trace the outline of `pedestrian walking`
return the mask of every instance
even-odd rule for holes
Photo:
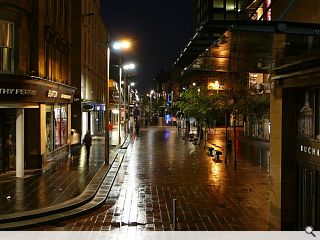
[[[9,134],[4,146],[4,157],[5,167],[4,165],[5,172],[9,171],[10,170],[14,170],[15,166],[15,148],[14,144],[12,140],[12,136],[13,135]]]
[[[145,126],[147,129],[148,125],[148,119],[146,117],[145,122]]]
[[[92,137],[89,131],[90,130],[88,130],[85,135],[83,141],[84,144],[86,148],[86,152],[87,160],[89,160],[90,154],[90,150],[92,143]]]
[[[179,117],[177,120],[177,124],[178,132],[181,128],[181,119]]]
[[[113,124],[109,121],[108,127],[109,137],[109,141],[111,141],[112,137]]]
[[[136,135],[137,136],[139,136],[139,132],[140,126],[139,120],[137,120],[135,125]]]
[[[72,129],[69,137],[68,144],[69,142],[70,152],[70,156],[69,156],[72,161],[75,157],[76,159],[77,148],[79,144],[80,138],[79,140],[79,135],[76,131],[75,129]]]

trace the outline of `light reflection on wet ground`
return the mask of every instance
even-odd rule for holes
[[[51,168],[43,169],[46,171],[26,171],[25,177],[21,179],[14,176],[14,172],[1,176],[0,181],[0,214],[5,214],[31,210],[55,205],[80,195],[104,162],[104,147],[99,139],[93,141],[91,157],[88,163],[86,157],[85,148],[83,148],[79,159],[72,160],[65,158],[56,162]]]
[[[207,154],[207,148],[202,144],[196,145],[182,138],[183,131],[178,132],[175,127],[165,127],[159,128],[154,127],[146,129],[142,129],[140,137],[136,138],[130,157],[125,160],[105,205],[92,213],[71,221],[63,222],[64,230],[109,230],[113,231],[172,230],[172,200],[177,199],[178,230],[269,230],[273,222],[269,218],[269,177],[266,169],[257,164],[255,151],[251,153],[246,150],[244,155],[242,149],[238,149],[238,170],[233,169],[233,155],[229,156],[228,164],[224,164],[224,135],[222,131],[217,131],[215,135],[207,137],[209,142],[221,147],[222,153],[221,162],[215,161]],[[47,226],[47,230],[53,229]],[[238,147],[242,147],[241,142]]]

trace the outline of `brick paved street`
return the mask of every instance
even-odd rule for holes
[[[98,230],[125,231],[172,230],[172,200],[177,198],[177,230],[265,230],[269,230],[269,224],[273,221],[269,217],[269,180],[267,169],[258,165],[257,162],[266,162],[262,159],[256,160],[247,158],[251,152],[239,150],[237,171],[233,169],[233,156],[229,158],[227,165],[224,164],[224,136],[223,129],[217,130],[214,136],[209,135],[208,142],[218,145],[222,150],[221,162],[213,161],[202,144],[199,146],[182,139],[182,131],[178,132],[174,127],[151,128],[141,129],[141,136],[135,139],[133,146],[129,148],[114,185],[105,204],[100,208],[89,214],[53,225],[44,226],[33,230]],[[267,158],[267,150],[259,148],[259,157]]]

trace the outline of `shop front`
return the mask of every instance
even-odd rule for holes
[[[278,213],[281,223],[281,230],[304,230],[306,226],[313,226],[315,230],[320,230],[320,115],[320,70],[318,66],[319,60],[319,51],[315,49],[314,54],[305,55],[289,65],[282,65],[277,68],[275,76],[273,78],[273,87],[271,96],[271,138],[270,142],[271,168],[275,170],[271,173],[273,193],[278,192],[272,196],[273,210]]]
[[[81,131],[82,140],[87,131],[89,131],[91,135],[102,136],[104,133],[104,120],[105,104],[101,104],[93,102],[83,102],[82,104],[81,111],[82,119],[81,117],[82,122]]]
[[[316,88],[304,88],[297,92],[297,106],[296,110],[297,122],[297,144],[296,148],[297,168],[297,173],[298,177],[297,184],[297,190],[299,198],[297,200],[297,222],[299,229],[304,229],[305,226],[312,226],[319,231],[320,227],[320,87]]]
[[[1,76],[0,95],[0,172],[16,171],[16,175],[20,177],[24,175],[24,169],[40,169],[64,151],[67,151],[67,144],[68,134],[70,130],[70,105],[72,101],[74,92],[74,88],[42,79],[31,79],[24,76],[10,75],[6,76]]]

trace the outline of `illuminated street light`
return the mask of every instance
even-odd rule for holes
[[[123,89],[124,101],[124,108],[125,112],[124,117],[124,126],[125,136],[126,138],[129,129],[128,126],[128,121],[126,121],[130,119],[129,109],[130,99],[130,86],[128,83],[128,90],[126,84],[127,86],[126,76],[127,75],[123,74],[124,78],[123,84],[124,83]],[[127,63],[129,64],[123,64],[122,66],[123,70],[131,70],[135,69],[135,64],[131,63]],[[126,114],[126,110],[128,113],[128,118],[127,120]],[[126,92],[127,90],[128,100],[125,99],[127,99]],[[127,101],[127,105],[126,107],[126,103]]]
[[[122,70],[125,65],[123,67],[121,62],[121,58],[120,56],[119,63],[119,93],[118,106],[119,110],[118,121],[118,143],[120,146],[121,142],[121,86],[122,74]],[[117,41],[113,43],[113,49],[118,50],[126,50],[130,48],[131,46],[131,42],[127,40],[123,40],[121,41]],[[132,65],[131,66],[132,68]]]
[[[123,69],[126,70],[131,70],[135,68],[135,64],[131,63],[129,64],[123,65]]]
[[[122,40],[124,41],[118,41],[114,42],[112,46],[113,48],[113,49],[117,50],[128,49],[131,47],[131,42],[126,40]]]

